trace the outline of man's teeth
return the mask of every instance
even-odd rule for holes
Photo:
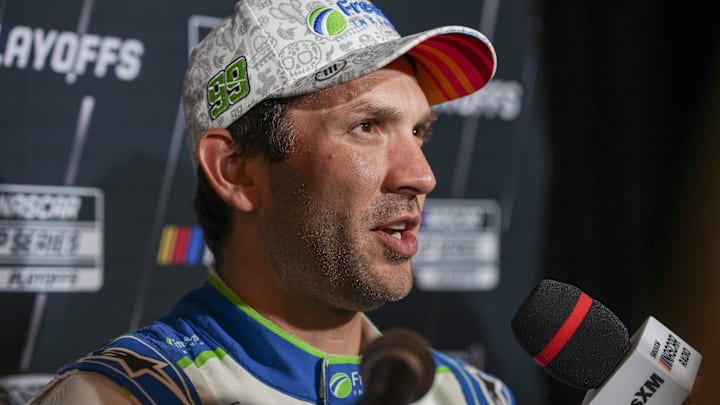
[[[401,239],[402,237],[401,231],[403,231],[407,228],[405,223],[399,223],[401,224],[392,225],[387,228],[392,232],[389,232],[391,236],[397,239]]]

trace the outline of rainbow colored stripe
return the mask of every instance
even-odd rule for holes
[[[662,355],[659,360],[659,362],[669,373],[672,369],[673,363],[663,355]]]
[[[164,226],[156,259],[156,263],[161,266],[176,265],[197,265],[201,263],[204,250],[204,241],[202,229],[198,226],[185,226],[168,225]]]

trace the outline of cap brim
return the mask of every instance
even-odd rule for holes
[[[459,26],[445,26],[368,47],[345,54],[340,60],[332,60],[314,73],[297,80],[294,84],[283,86],[273,97],[287,97],[309,93],[353,80],[377,70],[404,55],[410,56],[414,61],[418,83],[426,95],[429,104],[433,105],[468,95],[484,87],[492,78],[496,69],[496,55],[491,43],[483,34],[471,28]],[[329,66],[342,66],[335,75],[318,77],[318,73],[326,71]]]

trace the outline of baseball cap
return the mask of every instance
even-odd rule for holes
[[[460,26],[445,26],[403,37],[396,30],[386,15],[369,1],[338,0],[238,0],[234,14],[223,19],[192,51],[184,80],[184,107],[188,145],[195,164],[197,145],[202,135],[210,128],[225,128],[263,100],[308,94],[356,79],[377,70],[404,55],[410,56],[420,86],[431,105],[455,99],[476,92],[491,80],[496,68],[496,56],[490,41],[476,29]]]

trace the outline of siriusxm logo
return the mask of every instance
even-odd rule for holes
[[[144,44],[139,40],[97,35],[88,33],[80,34],[74,32],[24,26],[14,26],[9,29],[5,26],[0,33],[0,48],[3,37],[5,40],[4,49],[0,49],[0,67],[9,68],[13,67],[24,70],[31,68],[36,71],[42,71],[47,68],[56,73],[66,75],[67,83],[73,83],[77,77],[90,73],[98,78],[103,78],[111,71],[119,80],[131,81],[137,78],[142,68],[142,57],[145,51]]]
[[[634,397],[630,404],[631,405],[641,405],[647,403],[657,390],[661,387],[665,380],[663,379],[654,372],[643,384],[634,395]]]

